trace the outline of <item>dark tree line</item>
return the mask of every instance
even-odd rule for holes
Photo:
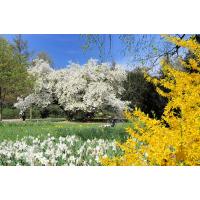
[[[127,79],[124,83],[124,86],[125,90],[123,96],[122,94],[122,99],[128,101],[130,101],[130,108],[134,109],[135,107],[139,108],[144,112],[150,116],[160,118],[164,110],[164,108],[167,102],[167,100],[158,94],[154,85],[146,80],[144,76],[144,72],[142,68],[136,68],[135,70],[131,71],[129,71],[127,75]]]

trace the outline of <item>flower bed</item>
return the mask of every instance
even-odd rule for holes
[[[91,166],[100,165],[99,159],[101,156],[105,157],[114,155],[118,151],[115,145],[115,141],[104,140],[100,139],[96,139],[84,141],[80,138],[76,136],[59,137],[58,139],[49,135],[47,139],[43,140],[37,137],[31,137],[33,136],[25,137],[21,140],[13,141],[5,140],[0,143],[0,165],[13,166],[17,165],[21,165],[46,166],[59,166],[63,165],[76,166]]]

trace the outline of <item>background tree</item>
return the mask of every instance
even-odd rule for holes
[[[15,102],[16,101],[16,97],[28,93],[32,85],[32,80],[30,75],[28,74],[27,69],[27,63],[25,57],[18,54],[16,52],[12,45],[6,40],[2,38],[0,38],[0,120],[2,120],[2,114],[3,106],[7,103]]]
[[[97,48],[99,52],[99,56],[101,63],[106,61],[115,59],[114,57],[113,48],[114,50],[116,40],[119,41],[120,48],[121,54],[125,57],[127,56],[128,63],[127,63],[130,67],[147,66],[151,67],[152,69],[159,66],[159,63],[162,58],[167,55],[174,58],[179,56],[183,49],[182,47],[171,43],[165,40],[162,35],[154,34],[116,34],[118,35],[110,34],[87,34],[82,36],[84,40],[84,44],[82,47],[84,51],[91,50]],[[197,35],[175,34],[176,37],[181,39],[195,36]]]
[[[49,67],[53,67],[54,65],[54,63],[52,59],[49,54],[43,51],[41,53],[40,51],[37,55],[37,58],[45,61],[51,66]]]
[[[140,68],[136,68],[135,70],[127,72],[127,78],[125,82],[124,80],[124,93],[123,91],[122,99],[126,101],[130,101],[129,107],[133,109],[136,107],[141,109],[144,112],[152,117],[156,117],[159,118],[162,114],[164,110],[164,107],[166,103],[166,99],[162,97],[158,94],[154,85],[146,80],[145,78],[145,74],[144,73],[145,69]]]
[[[17,54],[21,56],[28,61],[31,55],[31,54],[28,47],[28,42],[25,40],[23,38],[21,34],[19,34],[14,37],[12,47],[13,45],[14,50],[16,53]]]
[[[71,119],[80,114],[80,118],[89,118],[95,114],[95,113],[110,109],[117,115],[121,114],[127,103],[127,102],[121,100],[121,95],[124,90],[122,84],[126,77],[126,72],[117,65],[114,68],[107,63],[100,64],[95,60],[90,60],[83,66],[72,62],[66,69],[57,70],[53,70],[47,62],[40,59],[36,59],[31,67],[29,67],[29,73],[33,75],[36,79],[33,93],[24,98],[18,98],[18,102],[14,105],[21,110],[24,111],[32,105],[35,105],[45,110],[50,104],[54,104],[55,102],[63,108]]]

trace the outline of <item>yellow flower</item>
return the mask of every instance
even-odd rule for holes
[[[193,39],[184,40],[174,37],[165,36],[167,40],[168,40],[175,44],[186,48],[193,53],[194,57],[193,59],[189,59],[188,63],[181,59],[182,66],[186,68],[186,71],[179,71],[169,64],[163,61],[161,64],[163,68],[164,75],[165,75],[163,79],[158,79],[145,75],[146,79],[156,85],[159,94],[168,98],[168,103],[166,106],[161,120],[152,119],[138,109],[135,109],[134,113],[125,112],[125,116],[133,123],[133,128],[129,127],[125,130],[130,134],[130,136],[125,143],[118,145],[123,150],[124,154],[118,157],[102,159],[102,165],[120,165],[124,166],[129,165],[160,165],[164,166],[181,165],[200,165],[200,65],[199,67],[200,59],[200,45]],[[168,89],[168,92],[163,91],[163,88]],[[192,69],[191,73],[187,69]]]

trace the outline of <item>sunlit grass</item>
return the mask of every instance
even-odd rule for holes
[[[89,123],[69,122],[65,121],[59,122],[39,121],[33,122],[25,121],[27,122],[5,123],[0,123],[0,141],[3,141],[4,139],[11,140],[15,140],[23,138],[25,136],[33,136],[37,137],[38,136],[44,139],[48,137],[48,133],[56,137],[71,135],[76,135],[80,137],[84,140],[97,138],[98,139],[118,140],[121,141],[126,139],[127,134],[125,133],[125,129],[128,125],[128,123],[117,123],[115,127],[105,127],[101,126],[105,123]]]

